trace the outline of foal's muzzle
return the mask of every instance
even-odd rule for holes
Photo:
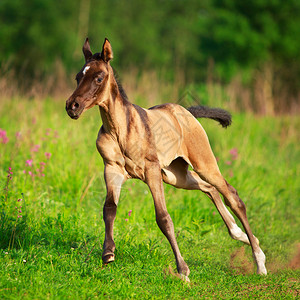
[[[82,112],[84,108],[77,99],[72,100],[68,99],[66,103],[66,110],[69,116],[73,119],[78,119]]]

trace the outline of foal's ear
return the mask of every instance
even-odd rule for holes
[[[88,38],[86,38],[85,42],[82,49],[85,59],[86,62],[91,58],[93,54],[92,53],[90,47]]]
[[[108,39],[106,37],[105,40],[103,44],[101,54],[101,58],[107,63],[113,58],[113,54],[111,45]]]

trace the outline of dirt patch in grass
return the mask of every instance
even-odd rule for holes
[[[288,268],[295,270],[300,269],[300,243],[298,243],[296,247],[297,247],[297,249],[294,255],[288,265]]]
[[[272,295],[272,293],[277,296],[280,294],[287,296],[288,295],[294,298],[298,298],[300,294],[299,283],[300,283],[299,278],[293,278],[289,278],[287,282],[282,286],[280,284],[272,286],[272,288],[269,284],[255,285],[250,285],[246,287],[244,291],[240,291],[236,294],[241,297],[248,297],[250,294],[259,292],[260,293],[266,293],[266,295]],[[255,265],[250,256],[245,253],[245,248],[244,246],[232,252],[230,259],[230,264],[231,268],[235,270],[239,274],[247,275],[250,274],[254,274]],[[267,264],[267,270],[272,273],[276,273],[288,269],[296,270],[300,269],[300,243],[296,243],[296,248],[289,262],[278,262],[274,261]]]
[[[240,274],[252,274],[254,271],[254,266],[252,261],[250,261],[250,260],[245,253],[245,247],[243,246],[233,252],[232,253],[230,259],[230,264],[231,268],[235,270]]]
[[[267,263],[267,268],[270,272],[275,273],[279,271],[289,269],[296,270],[300,269],[300,243],[297,243],[295,249],[292,253],[291,257],[288,262],[281,262],[274,260],[269,263]]]
[[[254,270],[254,262],[245,253],[245,248],[244,246],[232,252],[230,259],[230,264],[231,268],[235,270],[240,274],[253,274]],[[296,270],[300,269],[300,243],[296,243],[296,249],[291,257],[288,263],[281,262],[275,261],[267,262],[267,270],[273,273],[275,273],[281,270],[288,269]]]

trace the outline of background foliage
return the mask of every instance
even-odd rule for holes
[[[257,89],[264,89],[265,85],[270,85],[270,90],[264,98],[281,97],[279,110],[299,102],[300,56],[300,2],[296,0],[279,1],[275,0],[234,1],[228,0],[183,1],[163,0],[128,1],[114,0],[110,1],[98,0],[59,1],[43,0],[2,0],[0,4],[0,56],[3,72],[13,69],[19,81],[25,79],[27,87],[32,78],[43,78],[60,70],[57,64],[62,64],[62,69],[69,75],[74,73],[82,64],[81,48],[85,37],[89,35],[94,52],[100,51],[104,37],[108,37],[112,43],[115,55],[114,66],[124,72],[134,69],[138,73],[154,70],[157,74],[164,73],[163,77],[173,82],[181,78],[184,83],[205,82],[208,78],[226,85],[236,79],[240,85],[255,89],[257,82],[267,82]],[[275,102],[270,112],[277,108]]]

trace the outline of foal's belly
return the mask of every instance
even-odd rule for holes
[[[181,155],[182,135],[182,129],[178,122],[177,122],[172,114],[163,110],[156,109],[150,112],[151,119],[150,126],[153,137],[157,155],[158,159],[162,168],[170,165],[172,161]]]

